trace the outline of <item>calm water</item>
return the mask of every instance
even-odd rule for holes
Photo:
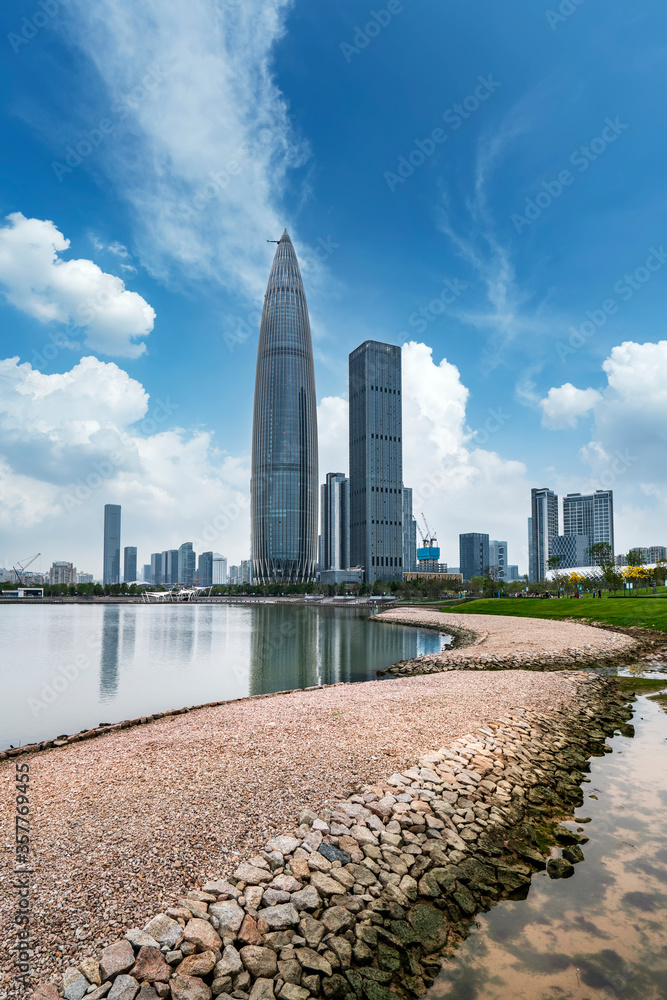
[[[576,866],[574,877],[558,882],[541,873],[534,876],[527,901],[501,903],[479,918],[468,939],[448,961],[425,1000],[601,1000],[606,997],[627,1000],[665,1000],[667,992],[667,715],[651,700],[639,699],[634,720],[636,738],[616,737],[610,741],[615,753],[591,761],[590,782],[584,784],[585,803],[575,815],[592,819],[582,827],[590,841],[582,847],[586,860]]]
[[[434,631],[383,625],[365,620],[366,610],[350,608],[289,607],[282,605],[199,605],[11,606],[0,608],[1,675],[3,698],[0,708],[0,748],[33,742],[107,723],[179,707],[254,694],[337,682],[375,679],[376,670],[401,660],[439,650],[447,639]]]

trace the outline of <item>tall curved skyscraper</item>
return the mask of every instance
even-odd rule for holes
[[[314,578],[317,558],[318,447],[314,367],[309,319],[303,284],[294,247],[286,229],[277,246],[265,296],[258,347],[253,422],[251,505],[253,582],[303,582]]]

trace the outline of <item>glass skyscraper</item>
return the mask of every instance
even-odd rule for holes
[[[327,473],[326,481],[321,487],[321,545],[320,570],[344,570],[349,568],[350,562],[349,537],[349,479],[342,473]]]
[[[104,531],[103,554],[103,585],[119,584],[121,570],[120,566],[121,518],[121,505],[106,504],[104,508]]]
[[[251,501],[253,580],[258,583],[307,581],[314,578],[317,558],[318,449],[314,367],[309,319],[303,284],[294,247],[286,229],[277,245],[265,296],[260,331],[256,375],[253,423]]]
[[[124,548],[124,571],[123,578],[125,583],[134,583],[137,579],[137,548],[133,546],[128,546]]]
[[[403,524],[401,352],[400,347],[368,340],[349,355],[349,444],[350,468],[350,565],[365,567],[365,582],[403,580]]]

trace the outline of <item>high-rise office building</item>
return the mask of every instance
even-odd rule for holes
[[[277,246],[268,282],[261,322],[257,360],[253,424],[251,497],[251,547],[254,566],[252,576],[257,583],[280,581],[303,582],[314,578],[317,554],[318,452],[316,398],[311,334],[305,294],[296,254],[286,229]]]
[[[144,582],[148,583],[152,583],[152,579],[151,564],[144,564],[142,572],[142,578]]]
[[[528,573],[527,573],[529,580],[532,580],[533,552],[532,518],[532,517],[527,518],[528,536]]]
[[[193,549],[193,543],[188,542],[183,544],[179,547],[178,554],[178,582],[183,587],[193,587],[195,582],[196,564],[196,555]]]
[[[502,581],[509,580],[508,569],[508,550],[507,541],[489,540],[489,571],[494,575],[495,579]]]
[[[202,553],[198,556],[197,584],[200,587],[209,587],[213,585],[213,551]]]
[[[137,579],[137,548],[133,546],[126,546],[124,549],[124,567],[123,578],[125,583],[134,583]]]
[[[532,488],[531,493],[531,530],[532,552],[530,571],[530,581],[537,582],[545,579],[548,568],[548,560],[550,556],[550,545],[551,539],[558,535],[558,496],[552,491],[547,488]]]
[[[348,569],[350,564],[349,523],[349,479],[342,473],[327,473],[325,482],[321,487],[321,549],[319,560],[320,570],[341,570]]]
[[[162,583],[167,586],[178,584],[179,580],[178,572],[179,568],[178,563],[179,553],[178,548],[174,550],[164,550],[162,554]]]
[[[489,534],[471,532],[459,535],[460,562],[460,571],[464,581],[469,581],[476,577],[485,576],[489,570]]]
[[[227,576],[227,558],[218,553],[213,553],[212,571],[213,575],[212,582],[214,586],[226,585],[228,581]]]
[[[593,493],[584,495],[577,493],[566,495],[563,500],[563,535],[587,536],[590,544],[605,543],[610,546],[612,557],[614,552],[613,490],[597,490]],[[577,564],[581,566],[595,565],[597,561],[593,556],[587,556],[587,562]]]
[[[239,569],[239,583],[253,583],[252,566],[252,562],[249,560],[242,560]]]
[[[151,581],[153,585],[164,585],[164,578],[163,553],[151,553]]]
[[[367,341],[349,355],[349,443],[350,465],[350,560],[352,565],[364,567],[366,582],[400,580],[403,575],[403,523],[401,349],[393,345],[372,341]]]
[[[121,505],[106,504],[104,508],[104,532],[103,555],[103,584],[119,584],[121,568],[120,560],[121,536]]]
[[[417,523],[413,513],[413,489],[403,487],[402,495],[403,547],[403,572],[417,572]]]

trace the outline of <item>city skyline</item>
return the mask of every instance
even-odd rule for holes
[[[141,51],[122,42],[145,22],[145,0],[132,4],[124,29],[113,6],[102,0],[101,15],[72,4],[2,62],[0,90],[25,96],[0,103],[7,150],[0,205],[0,323],[6,348],[0,363],[1,482],[0,561],[7,565],[40,549],[49,561],[66,557],[100,576],[99,510],[105,501],[124,505],[128,541],[145,540],[144,561],[170,537],[193,538],[199,551],[220,550],[236,563],[248,555],[252,389],[262,302],[274,248],[265,242],[288,228],[299,250],[312,322],[322,472],[347,469],[347,354],[368,338],[403,348],[404,480],[415,489],[414,507],[439,528],[443,560],[456,564],[458,534],[480,529],[508,542],[514,561],[527,569],[526,496],[533,485],[549,482],[557,493],[615,490],[618,551],[659,542],[667,514],[663,465],[667,360],[663,307],[667,257],[657,221],[662,206],[660,60],[650,58],[667,13],[651,0],[639,18],[617,0],[595,12],[587,3],[554,31],[541,12],[512,1],[479,17],[473,7],[410,3],[362,52],[342,52],[369,14],[359,0],[326,9],[279,3],[266,21],[254,4],[219,4],[212,20],[167,1],[149,14],[156,28]],[[21,32],[11,4],[0,12],[6,39]],[[263,27],[255,45],[244,36],[256,13]],[[175,31],[189,40],[174,53],[168,41]],[[46,67],[59,66],[57,87]]]

